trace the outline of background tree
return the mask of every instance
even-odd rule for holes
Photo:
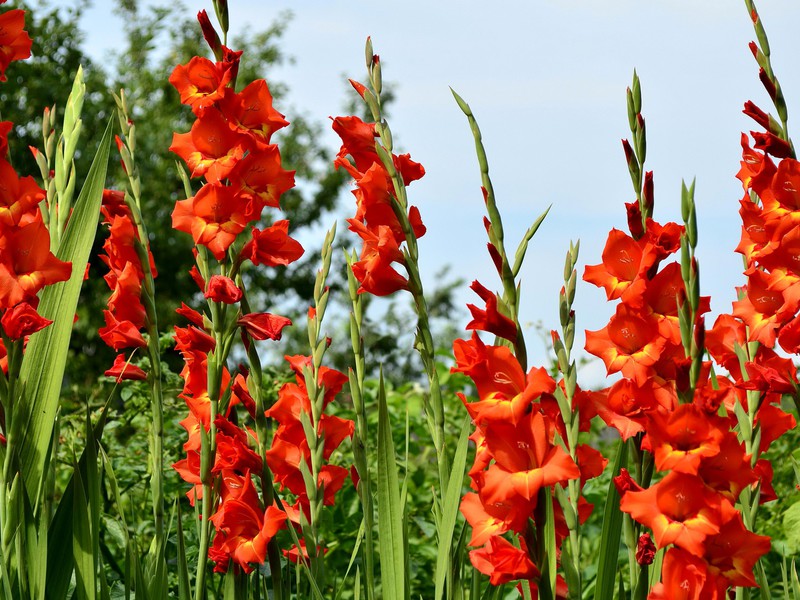
[[[157,281],[157,308],[160,331],[170,332],[175,321],[174,309],[199,291],[188,275],[192,262],[190,237],[172,232],[170,216],[176,201],[185,195],[170,147],[173,133],[189,131],[191,111],[180,104],[179,95],[167,79],[175,66],[210,52],[192,15],[179,1],[144,7],[138,0],[114,0],[123,24],[123,41],[105,64],[99,66],[84,53],[80,19],[90,0],[79,0],[72,8],[58,8],[49,0],[35,2],[19,2],[27,12],[28,29],[34,41],[32,60],[16,63],[8,75],[16,84],[3,87],[4,118],[18,123],[12,152],[14,163],[22,173],[39,173],[28,147],[41,147],[41,115],[44,107],[67,98],[78,65],[84,66],[87,94],[83,112],[82,147],[95,149],[104,124],[114,114],[115,106],[111,92],[124,88],[137,129],[137,164],[142,177],[143,214],[150,231],[152,252],[161,275]],[[292,125],[278,135],[284,168],[296,170],[297,187],[281,197],[282,207],[294,230],[312,227],[334,208],[345,179],[332,165],[332,151],[318,144],[323,124],[295,114],[287,115]],[[74,354],[69,375],[74,396],[83,396],[113,360],[113,354],[98,338],[97,331],[109,292],[102,279],[104,268],[93,251],[93,277],[85,283],[72,345]],[[267,31],[247,31],[228,41],[232,48],[244,51],[239,78],[240,83],[266,76],[278,108],[288,113],[287,87],[270,77],[272,69],[288,60],[280,48],[280,39],[292,16],[282,12]],[[311,296],[317,257],[316,248],[308,248],[304,259],[291,269],[249,273],[255,289],[263,290],[262,297],[253,299],[254,306],[271,307],[279,304],[290,312],[304,312]],[[92,153],[79,151],[75,159],[79,178],[87,172]],[[123,188],[124,175],[114,159],[108,186]],[[101,230],[95,246],[99,248],[105,235]]]

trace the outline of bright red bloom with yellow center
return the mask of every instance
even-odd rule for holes
[[[181,104],[189,104],[196,113],[212,105],[223,97],[225,89],[231,79],[231,69],[229,64],[223,63],[215,63],[204,57],[195,56],[185,65],[176,66],[169,78],[170,83],[179,91]]]
[[[675,472],[671,472],[655,485],[640,491],[627,491],[622,498],[620,506],[622,511],[630,514],[632,518],[652,529],[657,547],[662,548],[673,543],[696,556],[702,556],[704,549],[703,543],[707,537],[718,533],[722,524],[734,516],[737,512],[731,503],[706,486],[698,476]]]
[[[210,250],[217,260],[222,260],[236,237],[254,217],[249,203],[243,201],[237,190],[228,186],[216,184],[207,184],[202,187],[194,197],[176,202],[175,208],[172,214],[172,225],[175,229],[189,233],[197,244],[205,245]]]
[[[622,371],[623,375],[632,379],[639,385],[644,385],[648,378],[652,366],[659,360],[668,340],[659,334],[658,322],[655,318],[643,316],[636,310],[623,303],[618,305],[616,312],[606,327],[598,331],[586,331],[586,350],[603,360],[609,374]]]
[[[652,263],[653,255],[645,256],[643,252],[642,243],[638,242],[620,230],[612,229],[609,234],[602,256],[602,264],[586,266],[583,277],[586,282],[605,288],[608,300],[618,299],[643,270],[649,267]],[[647,259],[643,264],[643,258]]]
[[[170,150],[182,158],[190,169],[192,178],[205,175],[208,182],[216,182],[225,179],[244,154],[246,141],[244,137],[230,128],[224,116],[218,110],[206,110],[194,123],[189,133],[181,134],[175,132]]]
[[[654,454],[656,468],[661,471],[670,470],[684,473],[697,474],[701,461],[720,453],[720,444],[728,429],[727,424],[720,418],[715,415],[710,415],[693,404],[682,404],[669,413],[653,412],[649,415],[649,425],[647,429],[647,436],[651,450]]]

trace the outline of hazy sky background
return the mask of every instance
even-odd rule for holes
[[[738,201],[743,191],[734,176],[740,166],[740,132],[755,127],[740,111],[749,98],[767,110],[771,106],[757,78],[757,67],[746,44],[755,37],[743,2],[732,0],[642,0],[430,1],[383,2],[303,0],[291,1],[229,0],[232,35],[247,27],[266,29],[280,11],[291,10],[295,14],[284,36],[285,51],[296,60],[274,74],[290,88],[289,102],[276,107],[290,119],[298,112],[322,121],[340,114],[349,92],[346,77],[364,78],[364,41],[369,34],[382,61],[384,79],[397,85],[390,121],[396,145],[425,166],[428,174],[409,188],[410,201],[419,207],[429,232],[420,242],[423,276],[430,287],[439,268],[451,264],[452,275],[500,289],[486,250],[480,182],[470,130],[448,89],[450,85],[470,104],[481,126],[496,194],[504,219],[507,245],[512,252],[527,227],[551,203],[553,209],[531,245],[522,276],[522,320],[543,322],[547,330],[558,325],[557,300],[565,252],[571,239],[581,239],[580,267],[598,263],[609,228],[625,229],[624,203],[634,198],[619,139],[629,136],[624,95],[635,67],[641,78],[648,142],[647,168],[655,172],[656,220],[679,220],[680,182],[697,177],[696,198],[700,228],[701,293],[712,295],[712,313],[729,312],[735,286],[743,284],[741,257],[733,252],[739,237]],[[774,68],[788,98],[790,134],[800,102],[800,78],[795,63],[800,51],[800,2],[772,0],[758,6],[771,43]],[[88,53],[99,61],[118,45],[120,24],[106,1],[98,0],[84,18]],[[602,290],[580,282],[576,304],[578,330],[602,328],[613,311]],[[190,15],[205,7],[213,15],[211,0],[184,1]],[[580,376],[583,383],[597,381],[600,364]],[[536,339],[530,339],[534,364],[544,356]],[[338,139],[331,131],[321,142],[338,149]],[[465,284],[464,301],[475,301]]]

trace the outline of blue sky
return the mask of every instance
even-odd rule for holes
[[[624,202],[634,199],[619,139],[628,136],[624,93],[635,67],[641,78],[648,135],[647,168],[655,171],[656,219],[679,220],[680,182],[697,177],[696,198],[700,228],[701,291],[712,296],[712,313],[730,310],[735,285],[742,285],[741,258],[732,252],[739,238],[738,201],[743,193],[735,176],[740,155],[739,132],[753,128],[740,109],[749,98],[767,110],[769,103],[757,79],[757,68],[746,45],[754,36],[743,2],[724,0],[637,0],[441,1],[374,2],[327,0],[229,0],[232,34],[244,27],[266,28],[280,11],[290,9],[295,14],[284,37],[286,52],[296,59],[275,74],[290,87],[289,103],[278,107],[290,121],[297,111],[322,121],[339,114],[347,96],[346,77],[362,78],[364,41],[369,34],[382,61],[385,80],[395,82],[397,95],[390,122],[397,145],[426,166],[427,176],[409,189],[411,202],[419,206],[429,232],[420,242],[424,275],[429,285],[440,267],[452,264],[452,275],[500,288],[485,250],[479,175],[469,127],[448,91],[451,85],[471,106],[482,128],[497,198],[505,220],[507,245],[513,248],[531,222],[551,203],[553,209],[531,245],[522,276],[522,318],[529,322],[542,321],[547,329],[557,326],[557,301],[565,252],[571,239],[581,238],[580,266],[598,263],[609,228],[625,229]],[[795,25],[800,22],[800,5],[790,0],[772,0],[759,6],[771,43],[774,66],[789,102],[789,130],[800,107],[800,78],[794,62],[800,51]],[[119,27],[108,2],[98,0],[85,17],[88,54],[99,58],[116,46]],[[576,303],[579,330],[603,328],[612,310],[601,290],[581,282]],[[190,15],[203,7],[213,13],[210,0],[183,1]],[[337,147],[336,135],[329,133],[321,142]],[[463,301],[474,301],[466,287]],[[597,366],[586,374],[592,380]]]

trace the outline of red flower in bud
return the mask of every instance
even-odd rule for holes
[[[631,490],[636,491],[640,491],[644,489],[635,482],[626,468],[621,468],[619,476],[613,477],[613,481],[619,495],[622,496],[627,492]]]
[[[204,38],[219,61],[222,57],[222,49],[223,47],[219,36],[211,23],[209,16],[205,10],[202,10],[198,12],[197,16]]]
[[[635,557],[638,564],[643,566],[652,564],[656,550],[655,546],[649,534],[645,533],[638,538],[637,548]]]
[[[474,305],[468,303],[467,307],[471,312],[473,319],[466,326],[466,330],[480,330],[489,332],[511,341],[517,340],[517,326],[509,317],[498,311],[498,297],[476,280],[469,287],[486,303],[484,311]]]
[[[222,302],[226,304],[232,304],[239,301],[242,297],[243,293],[230,278],[220,275],[212,275],[205,292],[204,297],[215,302]]]
[[[292,324],[291,320],[285,317],[268,313],[252,313],[240,317],[237,321],[238,325],[245,328],[247,332],[253,339],[260,340],[280,340],[283,328]]]
[[[0,323],[7,336],[13,340],[17,340],[41,330],[52,323],[52,321],[42,317],[38,313],[30,303],[24,302],[6,310]]]
[[[348,81],[360,96],[364,99],[367,89],[364,85],[350,78]]]
[[[747,101],[744,105],[743,113],[750,117],[765,129],[770,131],[770,122],[768,114],[766,113],[751,101]]]
[[[197,311],[193,309],[182,303],[180,308],[176,309],[176,313],[184,317],[191,323],[198,327],[203,328],[204,326],[203,315]]]
[[[750,132],[755,141],[754,147],[761,150],[777,158],[787,158],[791,156],[792,152],[791,147],[788,142],[769,132]]]

